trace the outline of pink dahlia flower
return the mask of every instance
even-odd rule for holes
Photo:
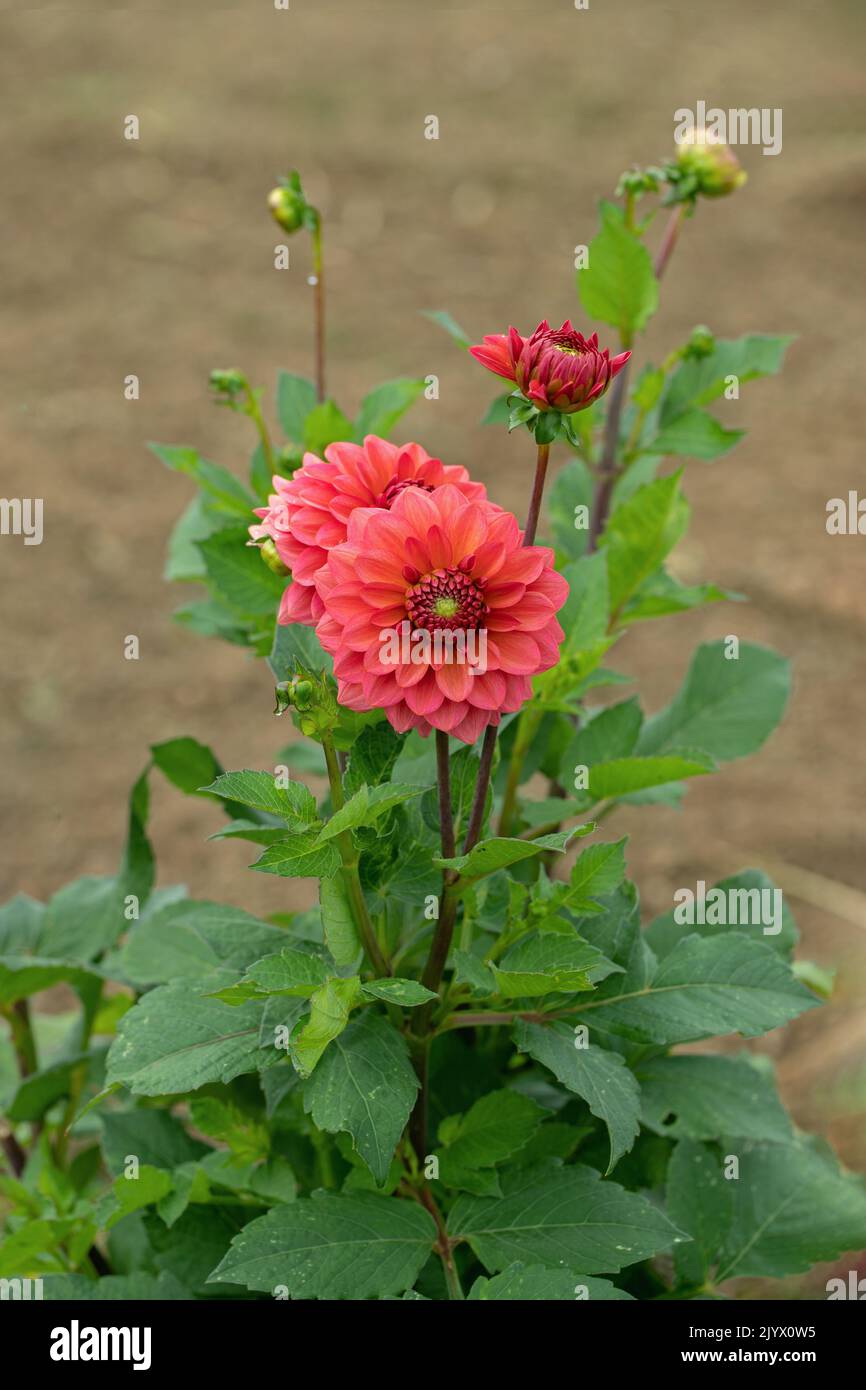
[[[432,491],[405,489],[389,510],[356,510],[349,520],[347,541],[331,549],[315,580],[324,611],[315,629],[322,646],[333,655],[341,705],[360,712],[381,707],[398,733],[414,728],[425,736],[435,727],[472,744],[488,724],[498,724],[502,714],[517,711],[531,695],[530,677],[555,665],[564,634],[555,615],[568,596],[568,584],[554,569],[552,549],[525,546],[515,517],[484,502],[472,502],[458,486],[446,485]]]
[[[476,501],[487,499],[485,485],[472,481],[463,466],[445,466],[415,443],[398,446],[370,434],[361,446],[353,443],[333,443],[325,449],[325,460],[307,452],[302,465],[288,480],[275,475],[268,507],[255,510],[261,521],[249,528],[253,540],[273,539],[279,556],[291,572],[292,580],[283,593],[278,622],[314,624],[323,611],[314,586],[315,577],[333,547],[346,540],[348,519],[357,508],[376,508],[386,512],[401,493],[410,488],[430,492],[446,483],[455,486],[465,500]]]
[[[470,348],[471,354],[486,368],[514,383],[526,398],[541,411],[554,410],[564,413],[573,413],[589,406],[605,392],[610,383],[627,362],[631,354],[628,350],[611,358],[608,349],[600,350],[596,333],[585,339],[567,319],[559,330],[552,330],[545,319],[528,338],[523,338],[512,326],[507,335],[487,335],[481,344]]]

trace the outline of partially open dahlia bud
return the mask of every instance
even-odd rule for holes
[[[481,344],[470,348],[471,354],[487,369],[511,381],[539,411],[555,410],[563,414],[569,414],[586,408],[602,395],[632,354],[628,350],[611,358],[608,349],[600,349],[596,333],[585,339],[567,319],[559,330],[552,330],[545,319],[527,339],[511,327],[507,335],[487,335]]]
[[[676,162],[683,174],[696,180],[698,193],[711,197],[725,196],[737,190],[747,181],[747,175],[730,147],[703,128],[697,128],[688,134],[678,146]]]

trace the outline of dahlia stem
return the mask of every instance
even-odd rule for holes
[[[321,216],[317,211],[314,226],[312,230],[315,342],[316,382],[317,400],[322,403],[325,399],[325,311],[322,225]]]
[[[497,737],[498,725],[489,724],[486,728],[482,745],[479,767],[471,811],[462,852],[467,855],[478,841],[480,836],[491,774],[492,762]]]
[[[247,412],[254,423],[258,432],[263,453],[266,461],[269,474],[273,475],[276,471],[275,460],[269,433],[261,409],[259,401],[251,387],[247,384]]]
[[[438,729],[435,732],[437,764],[438,796],[442,858],[454,858],[456,850],[451,798],[449,751],[449,741],[448,734]]]
[[[661,279],[676,245],[685,214],[686,204],[680,204],[671,214],[664,233],[654,265],[655,274],[657,279]]]
[[[337,846],[341,857],[343,877],[356,927],[367,955],[377,976],[390,975],[390,967],[380,948],[374,927],[367,908],[358,872],[358,856],[353,842],[351,830],[347,828],[337,838]],[[328,734],[323,736],[322,743],[325,756],[334,812],[341,810],[344,804],[342,781],[336,752],[332,737]]]
[[[532,494],[524,534],[524,546],[530,546],[534,544],[545,482],[550,450],[550,444],[538,444],[536,468]]]

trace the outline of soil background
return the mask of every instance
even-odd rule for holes
[[[803,934],[802,955],[838,972],[834,1002],[760,1045],[776,1054],[786,1098],[800,1122],[821,1128],[851,1165],[866,1167],[866,820],[863,813],[866,538],[826,535],[826,501],[863,486],[863,220],[866,207],[866,136],[863,117],[864,8],[855,0],[648,4],[634,0],[445,6],[413,1],[342,5],[296,0],[285,13],[268,1],[128,7],[94,3],[4,7],[0,20],[0,267],[4,306],[0,362],[2,494],[45,498],[44,544],[2,538],[2,889],[45,897],[75,875],[113,871],[123,842],[127,792],[153,741],[188,733],[213,746],[225,767],[272,765],[286,731],[272,722],[269,672],[237,649],[187,635],[170,616],[191,594],[162,580],[166,538],[191,489],[145,450],[146,440],[196,444],[207,456],[244,471],[251,443],[248,423],[209,403],[208,370],[236,365],[271,391],[276,367],[311,372],[311,323],[306,246],[293,240],[290,272],[272,268],[277,232],[264,203],[277,174],[297,165],[326,219],[329,387],[350,414],[368,388],[388,376],[437,374],[441,397],[414,406],[403,433],[485,480],[500,503],[524,511],[530,482],[528,441],[477,424],[497,387],[418,311],[446,307],[472,335],[581,315],[574,285],[573,248],[592,239],[596,204],[631,162],[652,163],[670,152],[677,107],[782,107],[782,154],[740,149],[750,182],[736,197],[702,204],[677,248],[643,352],[658,359],[702,322],[724,337],[755,330],[799,334],[782,377],[748,386],[724,419],[750,432],[728,459],[686,469],[694,524],[678,556],[678,574],[744,591],[752,601],[643,625],[617,649],[652,712],[677,688],[696,642],[730,633],[773,645],[794,659],[795,691],[786,722],[759,755],[691,786],[684,813],[658,809],[619,816],[648,917],[671,906],[672,890],[749,864],[776,864]],[[268,912],[309,900],[302,887],[246,872],[249,846],[205,841],[220,822],[216,808],[155,783],[152,828],[163,884],[185,880],[192,893]],[[140,376],[140,400],[123,399],[126,374]],[[124,660],[125,635],[140,637],[140,660]],[[140,140],[122,138],[127,114],[140,117]],[[425,116],[439,118],[440,139],[424,139]]]

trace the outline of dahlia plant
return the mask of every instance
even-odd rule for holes
[[[736,1276],[784,1277],[866,1243],[866,1191],[820,1144],[798,1133],[778,1098],[769,1059],[745,1045],[819,1004],[827,979],[795,955],[796,927],[774,884],[751,868],[707,890],[703,864],[661,917],[644,922],[624,838],[610,828],[622,807],[647,807],[647,834],[660,833],[652,807],[681,808],[689,782],[759,749],[784,714],[789,663],[736,635],[736,609],[719,606],[719,638],[699,647],[670,703],[648,716],[610,661],[632,626],[739,597],[710,582],[690,582],[672,555],[688,524],[684,464],[723,457],[744,433],[731,420],[741,385],[779,370],[788,339],[754,334],[725,341],[702,326],[655,364],[639,348],[677,241],[703,200],[738,188],[730,152],[710,145],[680,161],[623,175],[615,201],[604,201],[570,321],[521,333],[500,323],[475,346],[445,310],[430,314],[456,338],[480,393],[491,374],[509,384],[486,414],[491,427],[521,431],[527,464],[526,513],[506,511],[461,460],[439,460],[399,423],[425,385],[402,377],[371,390],[352,419],[326,394],[322,222],[293,173],[269,199],[282,231],[313,238],[316,380],[281,372],[275,402],[284,442],[275,442],[261,392],[237,369],[212,373],[216,402],[249,417],[258,435],[247,481],[189,447],[154,446],[164,463],[191,476],[198,491],[171,538],[167,575],[207,589],[177,616],[188,628],[268,656],[279,713],[296,727],[268,768],[225,772],[210,748],[183,736],[156,744],[130,798],[127,838],[117,874],[72,882],[44,905],[21,895],[0,911],[6,1228],[0,1275],[43,1277],[47,1297],[596,1300],[725,1298]],[[225,817],[210,838],[250,842],[256,871],[315,885],[316,906],[301,910],[294,889],[266,920],[156,883],[148,826],[149,779],[157,772]],[[77,1011],[44,1014],[32,996],[61,983]],[[654,231],[657,207],[670,208],[661,237]]]

